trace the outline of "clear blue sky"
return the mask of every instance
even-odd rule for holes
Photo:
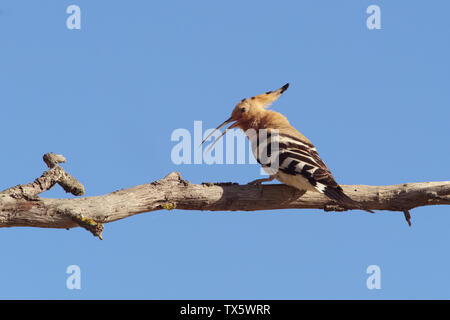
[[[340,184],[382,185],[427,181],[450,180],[449,124],[450,114],[450,34],[448,1],[347,1],[80,1],[2,1],[0,5],[0,80],[1,132],[0,189],[33,180],[46,169],[40,157],[48,151],[64,154],[69,161],[64,167],[85,185],[88,197],[156,180],[175,170],[192,183],[227,181],[246,183],[259,177],[259,165],[174,165],[171,160],[171,134],[177,127],[192,130],[194,120],[202,120],[206,128],[214,127],[227,118],[239,99],[277,88],[289,81],[292,85],[273,107],[287,116],[293,125],[310,138]],[[311,299],[450,298],[450,221],[449,206],[417,208],[412,211],[413,228],[408,227],[401,213],[379,212],[374,216],[360,211],[348,213],[327,213],[317,210],[280,210],[257,212],[227,212],[161,211],[143,214],[105,225],[104,242],[79,228],[68,230],[24,228],[1,228],[0,298],[249,299]],[[66,267],[74,264],[81,267],[82,290],[66,289]],[[73,3],[81,6],[81,30],[66,29],[66,8]],[[382,30],[366,29],[366,8],[372,4],[380,5]],[[377,264],[381,269],[381,290],[366,289],[366,267]],[[41,196],[50,197],[69,197],[57,187]]]

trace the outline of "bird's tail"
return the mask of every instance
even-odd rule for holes
[[[358,202],[352,199],[345,194],[340,186],[336,187],[331,187],[327,186],[323,192],[325,195],[341,204],[345,206],[354,207],[372,213],[374,213],[374,211],[365,208]]]

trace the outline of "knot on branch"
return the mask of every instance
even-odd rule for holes
[[[326,204],[324,207],[324,211],[327,212],[332,212],[330,211],[339,212],[343,212],[348,210],[348,209],[336,204]]]
[[[46,164],[50,169],[55,167],[60,163],[65,163],[66,161],[65,157],[62,155],[57,155],[52,152],[50,153],[48,153],[43,156],[43,159]]]
[[[183,179],[180,174],[179,172],[172,172],[170,173],[162,179],[156,181],[151,184],[154,185],[158,185],[170,183],[183,184],[181,185],[187,186],[190,184],[189,181]]]

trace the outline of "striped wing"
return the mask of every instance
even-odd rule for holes
[[[295,136],[280,132],[271,131],[267,133],[266,137],[260,134],[253,141],[252,145],[256,142],[254,149],[254,153],[257,160],[265,169],[267,173],[277,175],[278,170],[287,175],[294,177],[301,177],[309,183],[311,187],[332,199],[340,203],[352,206],[361,207],[359,203],[354,201],[345,194],[343,190],[335,180],[327,166],[320,158],[314,146],[307,141],[302,140]]]

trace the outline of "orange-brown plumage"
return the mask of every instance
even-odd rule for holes
[[[256,151],[255,156],[270,177],[266,179],[261,179],[251,182],[258,184],[276,179],[286,184],[301,190],[317,191],[322,193],[346,207],[352,207],[364,209],[360,204],[347,196],[339,185],[334,179],[330,171],[321,159],[311,141],[292,126],[286,117],[279,113],[271,110],[267,110],[271,103],[278,99],[288,87],[289,83],[277,90],[268,92],[246,99],[242,99],[235,107],[229,119],[218,126],[217,130],[228,124],[232,123],[216,141],[222,137],[229,129],[238,127],[246,133],[252,144],[252,149]],[[268,133],[265,140],[260,137],[251,139],[250,131],[261,132],[261,129]],[[268,163],[262,162],[260,150],[270,151]],[[274,142],[278,143],[276,150],[271,146]],[[203,144],[215,131],[214,131],[201,143]],[[276,165],[276,171],[272,168]]]

